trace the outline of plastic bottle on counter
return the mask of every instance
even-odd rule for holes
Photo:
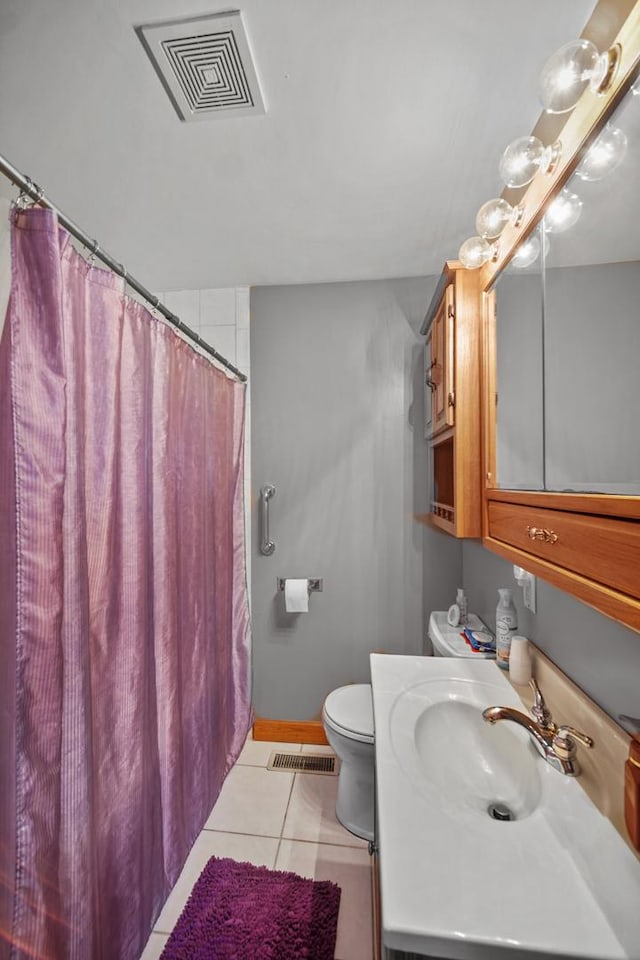
[[[511,640],[509,656],[509,673],[511,681],[515,684],[524,686],[528,685],[532,677],[532,667],[529,643],[528,639],[522,636],[514,635]]]
[[[510,653],[511,641],[517,630],[517,613],[513,601],[510,588],[498,588],[499,600],[496,611],[496,662],[501,669],[508,670]]]
[[[458,588],[456,598],[456,603],[460,611],[460,616],[459,623],[465,626],[468,622],[468,602],[463,588]]]

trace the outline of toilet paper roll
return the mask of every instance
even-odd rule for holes
[[[285,610],[290,613],[306,613],[309,609],[309,602],[308,583],[307,579],[285,579],[284,589],[285,603]]]

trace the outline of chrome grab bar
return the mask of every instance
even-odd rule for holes
[[[269,500],[276,495],[276,487],[270,484],[265,484],[260,490],[261,514],[261,534],[260,551],[264,556],[269,556],[274,553],[276,545],[269,538]]]

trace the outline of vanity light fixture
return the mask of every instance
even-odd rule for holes
[[[459,250],[459,259],[465,268],[470,269],[476,269],[482,266],[490,260],[496,260],[498,255],[498,248],[496,243],[491,244],[485,237],[475,236],[466,240],[461,246]]]
[[[620,129],[607,124],[604,129],[586,152],[575,172],[578,177],[585,181],[598,181],[604,178],[610,173],[617,168],[624,158],[627,150],[628,142],[626,134]]]
[[[544,230],[549,233],[561,233],[571,228],[578,220],[581,214],[582,206],[582,199],[565,186],[548,207],[544,216]]]
[[[524,242],[520,244],[516,252],[510,262],[510,265],[519,269],[525,269],[534,263],[540,255],[541,247],[540,239],[537,231],[529,236]],[[546,232],[543,236],[544,253],[546,257],[549,249],[549,241]]]
[[[476,228],[479,235],[490,240],[497,238],[510,222],[519,227],[524,214],[524,209],[521,205],[513,206],[503,198],[495,198],[482,205],[478,212],[476,219]]]
[[[579,39],[567,43],[554,53],[546,62],[542,70],[539,81],[539,93],[542,104],[546,112],[554,114],[561,114],[569,111],[575,107],[587,87],[596,93],[604,93],[611,84],[619,61],[620,49],[618,44],[601,54],[591,40]]]
[[[525,136],[512,141],[505,150],[499,163],[499,173],[506,186],[514,188],[524,187],[532,181],[538,172],[549,173],[553,170],[559,158],[561,149],[559,141],[546,147],[536,136]]]
[[[605,93],[613,81],[620,59],[621,48],[617,43],[602,54],[590,40],[578,39],[565,44],[546,61],[539,78],[539,95],[545,111],[552,114],[562,114],[574,108],[587,88],[598,94]],[[513,206],[503,198],[495,198],[483,204],[476,217],[477,235],[465,241],[459,249],[459,261],[468,269],[476,269],[499,256],[497,244],[488,242],[497,239],[509,222],[519,226],[525,213],[521,205]],[[505,150],[499,164],[500,177],[508,188],[522,188],[531,183],[539,172],[544,174],[553,172],[561,155],[561,142],[546,146],[536,136],[525,136],[512,141]],[[627,138],[623,131],[608,125],[585,154],[575,173],[583,180],[600,180],[622,163],[627,147]],[[543,220],[543,241],[546,249],[546,234],[563,232],[573,226],[581,216],[582,202],[579,196],[565,187],[548,207]],[[510,262],[516,267],[524,268],[535,262],[540,253],[540,239],[533,233],[519,248]],[[640,94],[640,78],[631,89],[634,95]]]

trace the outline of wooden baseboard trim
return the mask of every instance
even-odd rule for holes
[[[328,744],[322,722],[317,720],[304,721],[277,720],[256,718],[253,725],[253,739],[257,741],[265,741],[314,744],[323,745]]]

